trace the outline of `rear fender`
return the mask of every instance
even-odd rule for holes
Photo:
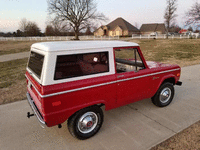
[[[101,107],[105,105],[106,108],[106,103],[103,99],[102,101],[97,101],[83,105],[77,107],[75,108],[71,108],[73,109],[70,114],[68,118],[72,117],[74,115],[79,111],[85,108],[92,107],[93,106],[97,106]]]
[[[90,103],[86,103],[88,104],[81,105],[65,110],[51,114],[47,114],[46,117],[48,118],[46,122],[48,127],[54,126],[60,124],[64,123],[67,120],[72,116],[82,109],[96,105],[100,107],[107,104],[105,102],[104,100],[100,101],[102,100],[98,101],[97,101]]]
[[[101,101],[97,101],[89,103],[79,106],[74,109],[74,113],[76,113],[76,112],[81,110],[82,109],[87,108],[85,107],[90,107],[96,105],[100,107],[104,105],[105,105],[106,108],[106,101],[102,100],[103,101],[99,100]]]

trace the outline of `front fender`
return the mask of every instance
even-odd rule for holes
[[[159,84],[156,86],[155,91],[153,91],[154,95],[155,95],[159,88],[163,83],[169,79],[173,79],[174,81],[173,80],[174,84],[173,82],[174,85],[177,81],[177,79],[175,75],[173,74],[170,74],[163,76],[160,80]]]

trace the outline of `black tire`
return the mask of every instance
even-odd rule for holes
[[[168,105],[172,102],[174,96],[174,92],[175,92],[173,84],[168,82],[166,82],[162,84],[156,93],[151,99],[152,99],[152,103],[157,106],[160,107],[164,107]]]
[[[68,129],[71,135],[81,140],[84,140],[89,138],[95,135],[100,129],[102,125],[103,121],[103,113],[101,108],[97,106],[91,106],[93,107],[88,107],[81,110],[76,113],[68,119]]]

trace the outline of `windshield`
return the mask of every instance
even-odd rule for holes
[[[44,58],[44,56],[35,52],[32,51],[30,55],[28,66],[29,69],[33,71],[34,74],[38,76],[39,80],[41,76],[42,69]]]

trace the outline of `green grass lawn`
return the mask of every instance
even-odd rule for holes
[[[5,88],[11,86],[13,84],[15,84],[15,81],[22,80],[24,80],[25,79],[24,74],[25,74],[25,70],[27,62],[28,59],[26,58],[27,59],[22,59],[16,60],[5,62],[0,63],[0,88]]]
[[[184,60],[185,59],[189,61],[197,60],[200,55],[200,39],[171,39],[167,40],[161,39],[163,40],[141,40],[140,43],[139,43],[144,54],[144,56],[147,55],[147,57],[149,60],[158,61],[164,61],[172,59],[180,60]],[[151,58],[150,56],[151,54]]]
[[[11,102],[20,100],[25,99],[26,85],[25,78],[25,74],[26,66],[28,58],[24,59],[22,59],[5,62],[1,62],[0,65],[0,104],[3,104]]]
[[[14,53],[25,52],[30,51],[30,46],[34,43],[36,42],[30,41],[32,42],[28,41],[0,41],[0,55],[10,54]]]

